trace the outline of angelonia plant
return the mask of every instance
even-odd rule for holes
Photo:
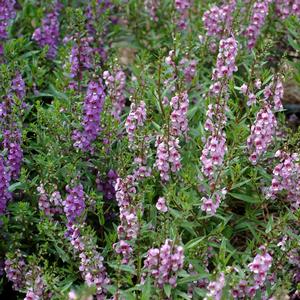
[[[300,75],[300,0],[220,0],[211,1],[189,0],[71,0],[0,0],[0,299],[48,300],[165,300],[178,299],[233,300],[267,300],[300,299],[300,131],[299,127]]]

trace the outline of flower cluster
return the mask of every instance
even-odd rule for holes
[[[128,175],[125,179],[119,178],[116,181],[115,188],[116,194],[116,198],[119,207],[126,206],[127,206],[131,203],[131,199],[134,194],[136,194],[136,184],[135,177],[131,175]]]
[[[87,22],[86,27],[88,31],[89,34],[93,36],[96,32],[95,25],[97,21],[101,16],[103,14],[112,7],[112,2],[109,0],[97,0],[95,4],[96,5],[91,5],[91,3],[88,4],[85,13]]]
[[[141,157],[136,157],[134,160],[135,169],[134,169],[133,173],[133,177],[134,177],[136,182],[137,182],[147,177],[150,177],[152,172],[151,168],[147,166],[146,161],[146,159]]]
[[[180,16],[178,20],[177,19],[177,24],[180,29],[186,29],[187,25],[188,13],[192,5],[192,0],[175,0],[175,8],[179,16]]]
[[[150,276],[154,278],[156,286],[162,289],[165,284],[169,284],[173,287],[176,287],[177,283],[177,275],[179,271],[183,268],[184,260],[184,254],[183,247],[175,245],[173,241],[167,238],[165,242],[160,248],[152,248],[148,250],[146,258],[144,262],[144,267]],[[143,273],[142,283],[145,279],[147,273]]]
[[[256,95],[252,92],[251,92],[249,87],[245,84],[244,83],[241,87],[241,93],[245,96],[247,97],[247,105],[250,106],[256,103],[257,99],[256,100]]]
[[[213,71],[213,75],[212,76],[213,80],[219,80],[224,78],[228,78],[232,77],[233,73],[237,71],[237,67],[235,61],[237,55],[238,49],[238,45],[236,40],[232,37],[229,38],[221,40],[219,46],[219,54],[218,54],[216,66]]]
[[[0,214],[2,214],[5,212],[7,203],[11,198],[11,194],[8,189],[9,188],[10,180],[11,179],[8,171],[5,164],[4,158],[0,155]]]
[[[265,100],[267,100],[271,98],[273,98],[274,105],[274,109],[275,111],[279,111],[283,109],[282,100],[284,92],[283,84],[280,78],[278,77],[272,81],[269,85],[265,87],[264,92]]]
[[[204,28],[206,29],[207,33],[208,36],[219,37],[221,37],[223,32],[223,20],[224,20],[222,8],[219,7],[215,5],[208,10],[203,14],[202,20],[204,24]]]
[[[130,107],[130,112],[126,120],[125,124],[125,128],[128,135],[129,142],[133,144],[134,140],[135,132],[138,126],[141,127],[143,126],[146,119],[146,107],[145,103],[142,101],[137,105],[133,102]]]
[[[251,299],[255,296],[256,292],[255,286],[249,285],[248,281],[243,279],[239,281],[239,282],[231,291],[231,293],[234,299],[247,299],[248,296]]]
[[[219,7],[215,5],[214,5],[208,10],[203,14],[202,20],[204,24],[204,28],[206,29],[207,33],[207,35],[212,37],[221,38],[224,34],[226,29],[229,33],[230,31],[231,25],[234,11],[236,7],[236,0],[231,0],[227,2],[229,3],[223,5]]]
[[[218,207],[219,207],[221,200],[225,198],[226,192],[226,188],[220,189],[218,181],[221,174],[224,162],[224,158],[227,151],[226,139],[226,135],[223,129],[226,124],[227,119],[225,113],[228,110],[226,101],[227,80],[231,78],[234,72],[238,70],[235,61],[237,55],[238,47],[237,41],[232,37],[220,40],[220,43],[216,66],[213,70],[212,78],[215,82],[211,85],[210,90],[212,97],[218,99],[217,104],[210,104],[206,114],[207,118],[204,125],[205,130],[210,131],[210,134],[206,140],[200,159],[202,167],[202,173],[209,182],[209,190],[206,188],[202,188],[201,191],[205,191],[209,195],[202,197],[202,202],[201,209],[207,213],[211,214],[215,214]]]
[[[245,32],[245,36],[247,37],[248,41],[248,47],[250,50],[254,48],[262,27],[263,27],[265,20],[266,17],[268,13],[269,7],[269,0],[262,0],[254,3],[253,8],[252,14],[251,18],[250,23]]]
[[[103,76],[103,78],[108,89],[108,95],[109,95],[112,102],[112,110],[111,112],[112,116],[119,120],[122,112],[125,106],[126,100],[125,93],[126,77],[125,73],[121,70],[117,70],[116,69],[115,74],[112,74],[108,71],[104,71]]]
[[[225,111],[224,110],[223,106],[219,104],[209,104],[208,107],[206,114],[206,120],[204,124],[204,129],[212,133],[220,131],[219,130],[219,128],[223,128],[226,124],[227,119],[225,114],[224,112],[227,111],[227,106],[225,106]]]
[[[4,54],[3,53],[3,51],[1,41],[7,39],[7,28],[9,24],[10,20],[12,20],[15,16],[15,11],[14,7],[16,2],[14,1],[16,0],[4,0],[0,1],[0,55]]]
[[[162,136],[157,136],[155,146],[157,147],[155,167],[159,170],[160,176],[163,181],[170,181],[170,172],[174,173],[178,172],[181,168],[181,157],[179,151],[180,147],[178,139],[172,136],[170,136],[169,140]]]
[[[26,295],[24,299],[25,300],[34,300],[45,299],[49,299],[47,294],[46,291],[46,285],[42,275],[41,270],[38,266],[33,266],[35,267],[31,269],[25,274],[25,278],[27,289]]]
[[[39,205],[39,209],[44,212],[46,216],[53,216],[53,215],[62,213],[62,202],[63,202],[59,191],[55,191],[51,194],[50,198],[46,192],[43,184],[40,184],[37,190],[39,194],[38,205]]]
[[[137,216],[137,211],[136,207],[132,203],[132,198],[136,191],[136,179],[133,175],[129,175],[124,179],[118,178],[115,186],[116,192],[116,197],[120,211],[120,224],[117,229],[119,241],[113,245],[115,251],[123,256],[122,263],[126,264],[129,262],[130,256],[132,252],[132,248],[127,241],[135,240],[137,236],[139,231],[139,227],[140,227]]]
[[[227,152],[226,137],[225,132],[214,134],[209,136],[202,151],[201,157],[200,158],[202,165],[202,171],[205,176],[210,179],[213,180],[214,177],[217,171],[223,164],[225,153]]]
[[[71,50],[71,54],[69,60],[71,69],[70,70],[70,76],[74,81],[75,79],[79,81],[82,79],[82,72],[85,70],[91,69],[93,64],[93,49],[90,45],[94,38],[90,37],[83,37],[81,38],[77,38],[74,45]],[[70,87],[77,88],[74,82],[71,82]]]
[[[14,290],[18,291],[24,287],[24,284],[25,280],[24,280],[26,264],[22,254],[21,254],[20,250],[17,250],[14,254],[13,258],[6,258],[5,263],[5,267],[4,267],[8,280],[12,282]]]
[[[281,162],[277,165],[275,167],[273,171],[273,177],[271,186],[267,193],[267,198],[275,199],[278,194],[282,191],[287,191],[287,200],[291,202],[292,208],[297,209],[300,207],[300,189],[299,185],[300,183],[300,171],[299,156],[295,153],[291,155],[283,151],[277,151],[275,156],[280,158]]]
[[[294,15],[300,17],[300,1],[298,0],[275,0],[275,11],[278,16],[282,19],[284,20],[285,19],[291,15]]]
[[[269,146],[272,142],[275,134],[276,133],[277,121],[269,105],[266,103],[257,114],[256,119],[254,123],[251,127],[251,133],[247,140],[247,146],[250,153],[249,159],[254,166],[262,155],[262,154],[266,152]]]
[[[202,201],[201,210],[206,212],[206,213],[211,215],[215,215],[217,208],[220,206],[221,200],[224,200],[227,193],[227,192],[226,188],[224,188],[220,191],[216,191],[213,193],[211,197],[204,197],[200,200]]]
[[[81,123],[83,127],[83,131],[75,130],[73,133],[74,147],[78,148],[84,151],[89,151],[93,152],[92,142],[96,140],[100,130],[100,115],[102,111],[105,99],[105,95],[103,86],[101,80],[96,81],[91,81],[88,85],[87,91],[83,106],[83,119]]]
[[[168,207],[167,207],[165,198],[163,197],[159,197],[159,199],[157,201],[156,206],[157,210],[164,213],[168,211]]]
[[[106,299],[106,287],[110,282],[103,261],[104,259],[97,250],[95,244],[94,246],[91,236],[81,235],[81,229],[78,225],[73,225],[72,228],[71,243],[74,248],[75,252],[80,258],[80,264],[79,269],[85,282],[89,286],[94,286],[96,289],[96,299],[102,300]]]
[[[144,4],[145,10],[153,21],[157,22],[158,20],[157,13],[159,5],[159,0],[144,0]]]
[[[187,113],[188,111],[189,101],[187,92],[185,91],[175,96],[171,98],[170,104],[172,111],[170,118],[171,118],[170,131],[171,134],[176,137],[183,135],[187,138],[188,124]]]
[[[210,282],[207,288],[208,290],[208,292],[205,299],[206,300],[208,299],[221,300],[222,298],[223,289],[225,285],[225,276],[223,272],[222,272],[217,280],[215,281]]]
[[[136,167],[133,172],[133,175],[128,175],[125,179],[117,178],[115,187],[116,193],[116,199],[119,207],[120,213],[120,224],[117,229],[119,241],[112,246],[118,254],[122,254],[122,264],[128,264],[133,251],[132,247],[129,243],[130,241],[134,242],[137,237],[139,232],[140,226],[137,215],[137,210],[140,208],[139,205],[134,205],[133,198],[137,191],[137,185],[139,181],[151,175],[151,168],[147,167],[145,159],[138,157],[136,157],[134,161]]]
[[[68,194],[66,198],[63,202],[64,210],[65,213],[67,218],[68,224],[67,223],[68,230],[67,235],[71,232],[70,230],[72,226],[78,217],[80,217],[84,211],[85,207],[85,196],[83,188],[84,187],[80,184],[77,185],[72,188],[68,186],[66,188],[66,192],[67,190]]]
[[[97,190],[103,193],[104,200],[111,200],[115,199],[116,195],[115,186],[118,175],[115,170],[109,170],[106,177],[108,177],[106,179],[102,179],[98,176],[96,180],[97,188]]]
[[[127,240],[131,240],[136,239],[137,235],[138,235],[139,227],[137,215],[136,208],[132,206],[121,206],[120,209],[120,218],[121,224],[118,226],[117,231],[119,239]]]
[[[20,100],[23,100],[26,94],[26,88],[25,83],[20,72],[19,71],[13,79],[11,83],[11,92],[8,96],[9,98],[13,98],[12,93]]]
[[[187,293],[190,299],[193,299],[195,292],[196,288],[206,289],[209,283],[209,280],[206,278],[202,278],[198,280],[188,284],[188,288]],[[198,272],[194,270],[194,266],[191,264],[189,264],[188,269],[188,271],[189,275],[194,276],[199,276],[199,274]],[[208,271],[207,268],[206,270]]]
[[[261,246],[259,249],[261,253],[262,254],[257,254],[253,260],[248,266],[250,270],[250,271],[254,273],[255,288],[258,289],[263,285],[267,277],[267,273],[271,267],[272,263],[272,258],[270,254],[269,254],[264,246]]]
[[[133,251],[132,247],[129,243],[124,240],[120,240],[119,242],[114,244],[113,247],[117,254],[121,254],[122,256],[122,264],[128,264],[130,260],[131,255]]]
[[[19,129],[17,128],[12,129],[14,130],[4,130],[3,134],[4,138],[3,145],[5,150],[6,148],[7,152],[7,162],[6,162],[9,167],[9,170],[11,179],[15,180],[19,177],[21,166],[21,165],[23,158],[23,151],[21,147],[21,134]]]
[[[197,64],[196,60],[189,60],[186,58],[182,58],[179,63],[180,69],[182,69],[184,74],[185,81],[188,83],[193,82],[191,81],[195,78],[196,72],[196,68]]]
[[[292,10],[292,8],[294,0],[275,0],[275,11],[278,16],[282,19],[284,20],[285,19],[291,14]]]
[[[51,59],[55,58],[57,51],[59,36],[59,19],[58,21],[60,6],[61,5],[57,4],[56,5],[52,12],[47,13],[43,19],[40,27],[36,28],[34,32],[32,37],[38,44],[41,48],[48,46],[48,51],[47,56]]]

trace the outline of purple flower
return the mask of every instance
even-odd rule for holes
[[[177,137],[182,135],[186,137],[187,137],[188,127],[188,122],[187,115],[189,103],[188,95],[186,91],[175,96],[171,98],[170,104],[172,111],[170,118],[171,118],[171,130],[170,130],[172,135]]]
[[[275,0],[275,11],[278,16],[283,20],[290,16],[292,14],[293,10],[293,4],[298,0]]]
[[[181,169],[181,157],[179,151],[180,148],[178,139],[170,136],[168,141],[163,136],[157,136],[155,146],[157,147],[155,167],[159,170],[160,176],[163,181],[170,181],[170,172],[175,173]]]
[[[21,254],[20,250],[17,250],[12,258],[7,258],[5,261],[5,270],[8,280],[12,282],[14,290],[17,291],[21,290],[24,286],[25,282],[25,268],[26,266],[25,261],[22,254]]]
[[[119,241],[113,245],[115,250],[118,254],[122,254],[123,256],[122,263],[128,264],[132,250],[131,246],[126,241],[132,241],[137,238],[140,226],[137,215],[137,207],[132,204],[132,197],[136,192],[136,179],[133,175],[129,175],[124,179],[118,178],[115,186],[116,192],[116,197],[120,211],[120,224],[117,229]]]
[[[225,285],[225,277],[223,272],[222,272],[217,280],[215,281],[210,282],[207,288],[208,290],[208,292],[206,296],[208,297],[208,299],[220,300],[222,299],[222,295],[223,289]],[[207,299],[206,297],[205,299]]]
[[[151,176],[152,171],[150,167],[147,167],[146,163],[146,159],[143,159],[139,157],[136,157],[134,160],[134,164],[136,167],[133,172],[133,177],[134,177],[136,182],[138,182],[138,181]]]
[[[191,0],[175,0],[175,8],[179,16],[178,20],[177,21],[177,25],[179,28],[179,29],[183,30],[187,28],[188,16],[189,9],[191,8],[193,1]]]
[[[284,92],[283,84],[279,76],[277,76],[277,78],[272,81],[269,85],[265,87],[264,92],[265,100],[267,100],[272,97],[273,97],[274,105],[274,110],[277,111],[281,110],[283,109],[282,100]]]
[[[183,67],[184,78],[185,76],[185,81],[188,83],[192,82],[196,74],[196,68],[197,64],[196,60],[189,60],[185,58],[184,58],[180,60],[179,65],[182,69]]]
[[[267,198],[275,199],[278,194],[282,191],[287,191],[287,200],[290,201],[293,209],[298,209],[300,206],[300,192],[299,188],[300,176],[300,171],[299,156],[295,153],[291,155],[283,151],[277,151],[275,156],[280,157],[281,161],[278,165],[275,166],[273,173],[272,183],[267,193]]]
[[[259,289],[264,283],[266,279],[268,270],[270,269],[272,264],[272,260],[273,260],[271,256],[266,250],[264,246],[261,246],[259,249],[261,253],[262,254],[257,254],[253,260],[248,266],[250,270],[250,271],[254,273],[255,289]]]
[[[176,287],[177,276],[178,272],[182,270],[184,262],[184,254],[183,247],[175,245],[172,240],[166,239],[165,243],[159,248],[152,248],[148,250],[146,258],[144,262],[144,266],[146,273],[143,274],[142,281],[143,282],[147,274],[147,273],[155,280],[155,284],[158,288],[162,289],[165,284],[169,284],[173,287]]]
[[[23,158],[23,151],[21,147],[21,142],[22,144],[20,131],[18,128],[14,128],[12,132],[12,130],[5,130],[3,134],[4,136],[3,146],[7,151],[7,164],[9,168],[11,179],[15,180],[18,179],[20,173],[21,165]]]
[[[19,100],[23,100],[26,94],[26,88],[25,83],[22,77],[21,73],[18,72],[15,77],[12,81],[11,84],[11,92],[12,92],[17,96]]]
[[[168,207],[166,206],[166,202],[164,197],[159,197],[158,202],[157,200],[156,206],[157,210],[158,210],[164,213],[168,211]]]
[[[248,106],[250,106],[256,103],[256,97],[254,93],[250,92],[250,88],[245,84],[244,84],[239,88],[241,89],[241,93],[247,97],[248,98],[247,103]],[[259,85],[258,81],[257,84]]]
[[[80,149],[83,151],[89,151],[93,152],[92,142],[95,141],[100,131],[100,115],[102,111],[105,99],[105,95],[103,87],[101,80],[96,81],[91,81],[88,86],[87,92],[83,106],[83,119],[81,123],[83,127],[83,131],[74,130],[72,138],[75,142],[73,146]]]
[[[252,14],[251,18],[250,23],[245,32],[245,36],[247,37],[248,41],[248,47],[250,50],[254,48],[262,27],[263,27],[266,17],[268,13],[269,5],[270,0],[262,0],[254,3],[253,8]]]
[[[59,36],[59,19],[58,21],[60,6],[56,5],[52,12],[46,14],[44,18],[42,19],[41,26],[35,29],[34,33],[33,34],[32,39],[36,41],[41,48],[48,46],[48,51],[47,56],[51,59],[55,58],[57,51]]]
[[[14,6],[16,2],[14,1],[16,0],[1,0],[0,3],[0,41],[3,40],[7,39],[7,28],[11,19],[13,19],[15,16],[15,11]]]
[[[215,191],[211,197],[203,197],[202,200],[201,210],[206,212],[207,214],[211,215],[215,215],[216,211],[219,207],[222,199],[226,199],[225,198],[227,192],[225,188],[224,188],[220,191]]]
[[[123,206],[121,207],[120,208],[120,218],[121,224],[118,226],[117,231],[119,239],[130,240],[136,239],[138,234],[139,228],[139,224],[137,216],[136,208],[132,206]]]
[[[0,154],[0,214],[2,214],[5,212],[7,203],[11,198],[11,194],[8,190],[11,178],[6,166],[4,159]]]
[[[75,252],[80,259],[80,264],[79,269],[85,282],[88,286],[96,288],[96,299],[106,299],[106,286],[111,282],[107,274],[106,269],[103,263],[104,259],[97,250],[96,246],[93,242],[92,237],[85,235],[81,235],[81,228],[77,225],[73,225],[72,228],[71,243],[74,248]]]
[[[60,194],[59,191],[55,191],[51,194],[50,198],[46,192],[43,184],[39,184],[41,185],[37,188],[37,190],[39,194],[39,199],[38,201],[39,209],[44,212],[46,216],[53,216],[53,215],[62,213],[62,210],[63,202]]]
[[[127,242],[123,240],[118,241],[120,242],[114,244],[113,247],[117,254],[121,254],[122,256],[122,264],[128,264],[130,260],[131,255],[133,251],[133,250],[130,244]]]
[[[237,67],[235,63],[236,55],[237,57],[238,48],[238,44],[236,40],[232,37],[229,38],[221,40],[219,46],[219,54],[218,54],[216,66],[213,71],[213,75],[212,76],[213,80],[219,80],[224,78],[228,79],[232,77],[233,73],[237,71]]]
[[[85,209],[85,195],[84,193],[82,184],[77,185],[72,188],[71,189],[68,185],[66,188],[68,194],[65,200],[64,202],[63,200],[64,211],[66,215],[68,222],[68,226],[70,230],[70,228],[76,220],[78,218],[82,215]]]
[[[159,7],[160,1],[158,0],[144,0],[144,6],[146,11],[152,20],[156,22],[158,21],[157,12]]]
[[[254,166],[257,163],[260,157],[265,153],[272,142],[275,135],[276,128],[277,126],[277,122],[275,117],[268,104],[264,104],[266,105],[257,113],[256,119],[254,123],[251,127],[251,133],[247,140],[247,145],[250,155],[249,159]]]
[[[70,76],[72,79],[76,79],[80,81],[82,77],[82,73],[84,70],[88,70],[92,68],[93,64],[93,57],[94,51],[92,47],[90,45],[94,38],[90,37],[85,37],[87,38],[81,38],[77,40],[75,44],[72,48],[71,50],[71,54],[69,59],[71,67],[71,71]],[[72,82],[71,86],[76,87],[74,82]]]
[[[103,76],[104,81],[105,79],[105,86],[106,84],[108,90],[108,94],[112,103],[112,109],[111,114],[118,120],[120,120],[120,117],[123,110],[125,106],[126,101],[125,92],[126,81],[126,77],[125,73],[121,70],[116,70],[114,74],[112,74],[108,71],[104,71]]]
[[[224,34],[224,33],[226,29],[229,33],[230,32],[232,23],[233,15],[233,13],[236,7],[236,0],[231,0],[227,2],[229,3],[223,5],[219,7],[215,5],[205,12],[202,18],[203,24],[204,22],[204,27],[207,31],[207,35],[213,37],[217,38],[221,38]]]
[[[108,0],[96,0],[95,5],[92,5],[89,3],[86,9],[85,16],[86,14],[87,23],[86,28],[87,26],[88,33],[93,36],[95,35],[96,31],[95,26],[94,26],[96,22],[97,25],[97,22],[105,12],[113,7],[112,1]]]
[[[41,269],[37,266],[33,266],[25,275],[25,279],[27,288],[26,298],[25,296],[24,300],[35,300],[46,299],[48,298],[46,292],[46,284],[42,275]]]
[[[135,177],[131,175],[128,175],[125,179],[119,178],[116,181],[115,187],[116,193],[116,198],[119,207],[126,206],[127,206],[131,203],[132,199],[132,194],[133,196],[136,192],[136,184]]]
[[[202,171],[205,176],[210,179],[213,179],[215,175],[216,175],[218,170],[223,164],[225,153],[227,152],[226,137],[225,132],[218,132],[209,136],[202,151],[202,154],[200,158],[202,165]]]
[[[109,172],[107,174],[106,179],[103,179],[99,177],[97,177],[96,182],[98,191],[102,192],[103,194],[104,200],[111,200],[115,199],[116,189],[115,191],[115,186],[118,175],[115,170],[109,170]]]
[[[141,102],[138,106],[134,103],[131,104],[130,108],[130,112],[126,120],[125,124],[125,128],[128,135],[129,142],[133,144],[134,140],[135,132],[138,126],[141,127],[143,126],[146,119],[146,106],[145,104],[142,100]]]

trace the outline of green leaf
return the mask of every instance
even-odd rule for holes
[[[175,297],[176,296],[178,296],[174,299],[183,299],[190,300],[191,298],[185,293],[180,291],[176,291]]]
[[[108,263],[110,267],[112,267],[114,269],[119,270],[130,273],[130,274],[135,275],[136,275],[136,271],[132,266],[126,265],[120,265],[112,263]]]
[[[271,215],[268,221],[268,223],[266,227],[266,233],[267,233],[271,232],[273,225],[273,215]]]
[[[185,250],[187,250],[193,248],[203,241],[206,237],[204,236],[202,237],[196,238],[191,240],[184,246]]]
[[[14,192],[16,190],[23,190],[25,188],[25,184],[21,182],[17,182],[9,186],[8,190],[10,191],[8,192]]]
[[[191,275],[187,277],[177,280],[177,283],[178,285],[183,284],[189,283],[195,281],[196,281],[203,278],[207,278],[207,274],[205,273],[200,273],[202,274],[192,275]]]
[[[247,180],[233,184],[232,188],[231,189],[233,190],[246,184],[247,184],[247,183],[252,181],[252,179],[247,179]]]
[[[150,298],[151,296],[151,282],[150,277],[147,277],[146,281],[143,286],[142,289],[142,295],[141,300],[148,300],[152,298]]]
[[[171,285],[167,284],[165,284],[163,288],[165,293],[167,297],[170,297],[171,295]]]
[[[252,196],[247,195],[238,193],[229,193],[229,195],[230,195],[234,198],[241,200],[248,203],[260,203],[260,199],[256,198],[255,198]]]

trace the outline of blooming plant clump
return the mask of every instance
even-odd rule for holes
[[[50,300],[165,300],[189,299],[202,300],[263,300],[300,299],[300,143],[299,113],[300,93],[300,0],[243,0],[202,1],[196,0],[92,1],[34,0],[28,1],[0,0],[0,299]]]

